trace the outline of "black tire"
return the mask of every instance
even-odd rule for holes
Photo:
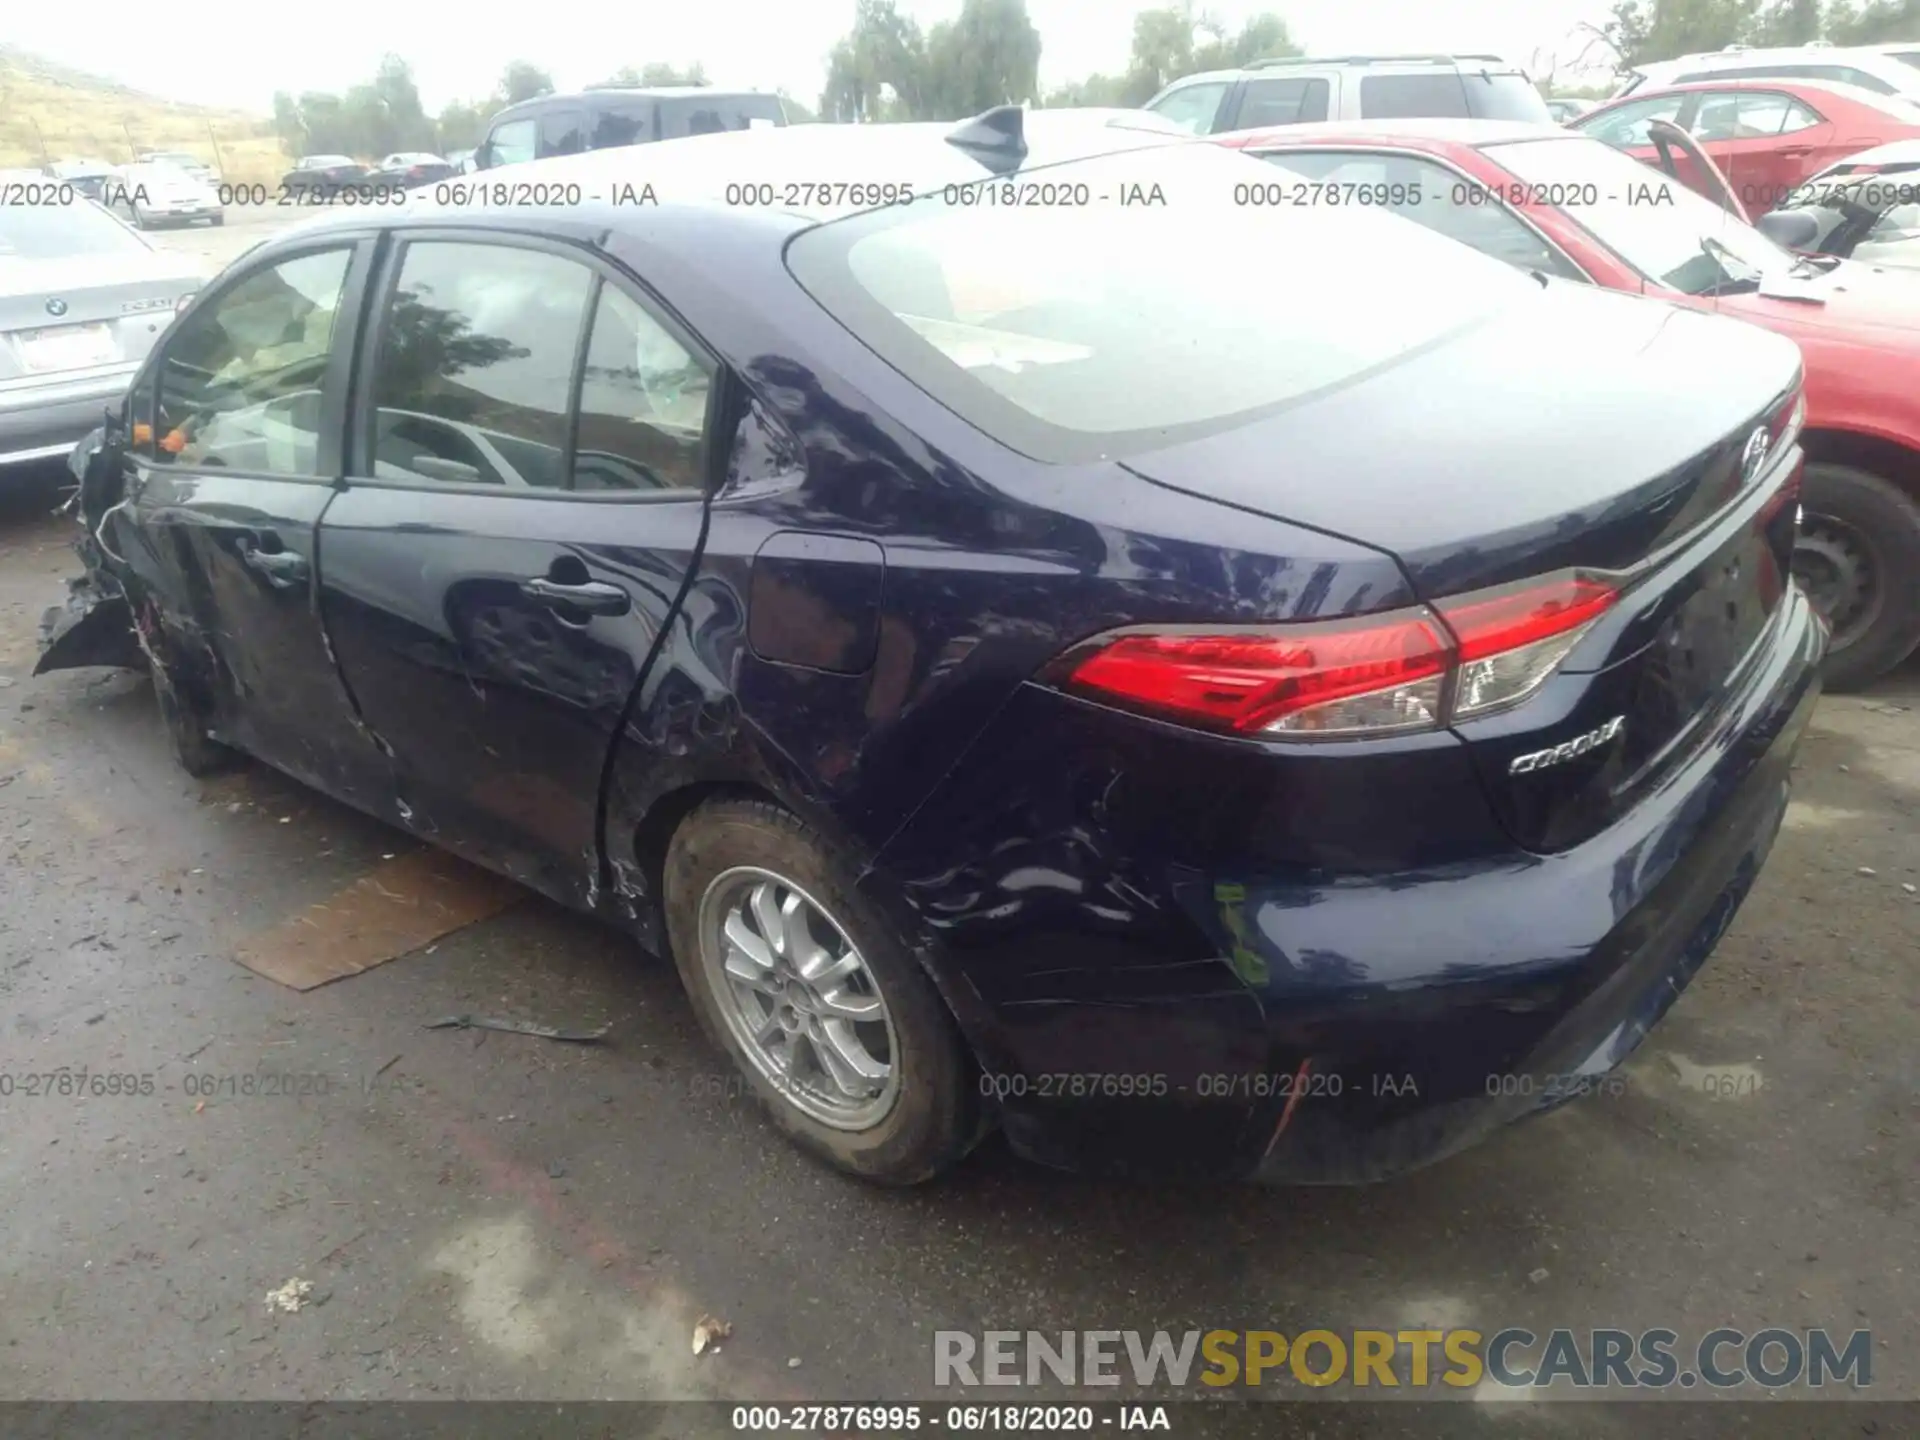
[[[177,762],[188,775],[200,778],[220,773],[232,767],[238,756],[231,748],[211,738],[190,702],[180,696],[161,668],[153,666],[152,673],[157,703],[173,754]]]
[[[1806,466],[1802,502],[1805,526],[1793,569],[1819,595],[1821,579],[1832,570],[1835,553],[1845,552],[1848,562],[1863,565],[1871,578],[1867,594],[1838,618],[1834,641],[1822,671],[1826,687],[1838,693],[1867,685],[1900,663],[1920,645],[1920,504],[1886,479],[1855,467],[1821,462]]]
[[[943,1000],[891,922],[855,890],[856,870],[832,845],[789,812],[769,802],[730,798],[704,804],[685,819],[674,835],[666,860],[663,889],[669,940],[683,984],[709,1037],[728,1054],[772,1121],[799,1145],[847,1174],[884,1184],[909,1185],[929,1180],[962,1158],[982,1134],[975,1065]],[[831,1127],[804,1112],[747,1058],[720,1010],[700,955],[699,914],[701,901],[716,878],[739,865],[761,867],[796,883],[821,905],[856,947],[886,1006],[896,1043],[890,1062],[898,1073],[899,1089],[885,1116],[864,1131]]]

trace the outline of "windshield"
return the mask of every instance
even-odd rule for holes
[[[1501,143],[1484,147],[1491,157],[1522,180],[1572,194],[1598,197],[1593,204],[1567,205],[1567,213],[1613,251],[1650,279],[1686,294],[1703,295],[1753,287],[1762,275],[1790,268],[1795,258],[1745,223],[1681,183],[1599,141],[1581,136]]]
[[[77,199],[67,204],[24,206],[0,206],[0,259],[46,260],[80,256],[104,256],[147,252],[146,244],[118,220],[91,202]]]
[[[922,201],[868,212],[804,232],[789,245],[788,263],[799,282],[872,349],[949,408],[1020,452],[1056,463],[1103,458],[1160,447],[1220,429],[1374,370],[1537,293],[1537,283],[1495,260],[1372,207],[1250,206],[1244,197],[1269,189],[1273,172],[1256,160],[1209,146],[1180,145],[1028,171],[1015,182],[994,182]]]

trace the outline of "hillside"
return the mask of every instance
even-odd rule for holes
[[[121,83],[59,65],[10,46],[0,45],[0,167],[24,165],[37,167],[50,160],[97,159],[116,164],[130,162],[135,150],[164,149],[187,151],[200,157],[231,182],[276,182],[289,166],[267,119],[237,111],[213,109],[159,99]]]

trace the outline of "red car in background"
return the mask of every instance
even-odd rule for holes
[[[1835,630],[1825,676],[1832,689],[1860,686],[1890,669],[1920,646],[1920,276],[1834,257],[1797,255],[1681,183],[1578,131],[1513,122],[1403,119],[1297,125],[1213,137],[1275,163],[1273,184],[1250,188],[1245,203],[1267,205],[1378,205],[1540,276],[1542,283],[1592,283],[1753,322],[1799,342],[1806,369],[1805,467],[1801,531],[1792,570]],[[1661,125],[1651,137],[1710,180],[1725,186],[1712,163],[1682,131]],[[1557,337],[1542,335],[1541,357],[1546,364]]]
[[[1706,81],[1632,93],[1630,97],[1604,105],[1570,122],[1570,128],[1623,150],[1637,159],[1655,164],[1657,155],[1648,130],[1652,122],[1665,121],[1687,132],[1721,172],[1749,216],[1779,205],[1806,180],[1836,162],[1879,144],[1920,137],[1920,103],[1837,82],[1783,79]],[[1714,199],[1708,179],[1683,169],[1681,178]]]

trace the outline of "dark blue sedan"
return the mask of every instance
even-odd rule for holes
[[[1099,117],[998,112],[968,126],[816,126],[717,136],[515,167],[319,221],[251,250],[170,329],[104,434],[78,455],[89,565],[41,663],[149,665],[176,753],[197,774],[241,752],[618,927],[676,963],[702,1020],[789,1136],[848,1172],[895,1183],[936,1175],[998,1124],[1018,1152],[1053,1166],[1361,1182],[1441,1157],[1510,1119],[1597,1091],[1704,962],[1752,885],[1779,824],[1826,637],[1788,572],[1800,484],[1801,362],[1790,342],[1732,322],[1515,270],[1353,197],[1275,202],[1261,162]]]

